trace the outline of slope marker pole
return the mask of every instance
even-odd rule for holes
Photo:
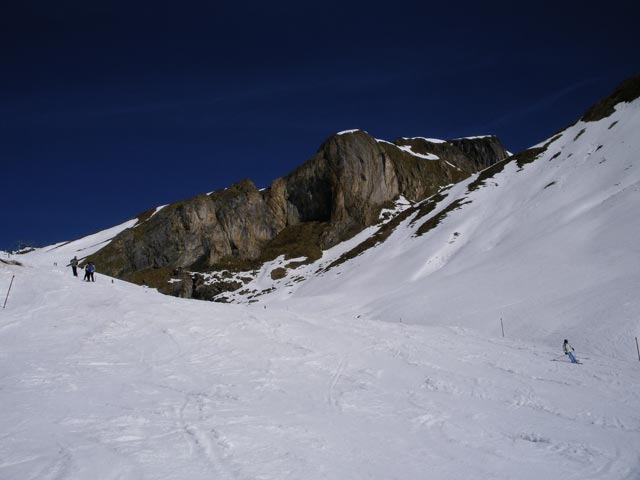
[[[635,337],[636,345],[638,353],[638,358],[640,362],[640,348],[638,342],[638,337]]]
[[[500,322],[501,320],[502,335],[503,339],[505,336],[504,331],[504,327],[503,320],[501,317]]]
[[[12,275],[12,277],[8,291],[3,305],[3,309],[5,309],[8,297],[11,290],[12,284],[15,277],[15,275]]]

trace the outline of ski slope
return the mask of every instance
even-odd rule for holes
[[[618,104],[614,114],[597,122],[579,122],[544,143],[549,147],[538,159],[521,167],[512,161],[479,188],[469,191],[477,176],[451,187],[432,214],[413,223],[413,216],[402,223],[387,240],[350,261],[318,276],[317,272],[376,231],[373,227],[350,241],[326,252],[320,262],[291,271],[287,278],[273,282],[267,273],[279,265],[266,266],[260,280],[243,288],[274,289],[258,300],[272,306],[314,305],[332,315],[348,310],[377,320],[437,326],[461,326],[492,336],[501,336],[501,318],[508,337],[532,341],[554,349],[566,337],[584,351],[628,361],[638,361],[634,337],[640,336],[640,154],[640,100]],[[450,212],[435,229],[416,237],[418,227],[458,199],[465,204]],[[297,276],[305,277],[305,282],[291,281]]]
[[[640,471],[640,365],[590,354],[583,365],[570,365],[555,347],[482,335],[463,328],[381,322],[363,315],[315,315],[312,303],[305,313],[255,305],[225,305],[166,297],[152,290],[98,275],[94,284],[72,277],[68,267],[45,265],[42,255],[32,264],[26,255],[23,266],[0,264],[0,294],[11,275],[16,275],[6,309],[0,312],[0,476],[3,480],[52,479],[337,479],[490,478],[637,479]]]
[[[86,258],[125,228],[134,228],[138,219],[79,240],[9,257],[0,253],[0,301],[4,301],[12,276],[16,276],[5,308],[0,310],[0,480],[170,479],[381,479],[588,479],[639,480],[640,476],[640,370],[634,337],[640,336],[640,221],[640,135],[640,102],[635,100],[601,121],[575,124],[554,138],[536,161],[519,166],[513,161],[477,189],[469,188],[476,177],[450,187],[432,214],[412,224],[409,217],[383,243],[328,271],[321,270],[375,232],[375,226],[326,252],[319,262],[294,269],[282,280],[271,280],[270,270],[286,263],[282,258],[265,266],[248,287],[268,291],[252,304],[225,305],[163,296],[153,290],[101,276],[99,264],[95,283],[82,282],[65,267],[71,257]],[[465,202],[424,235],[415,236],[420,225],[459,200]],[[570,365],[560,350],[565,337],[575,346],[583,365]],[[235,302],[248,301],[238,293]]]

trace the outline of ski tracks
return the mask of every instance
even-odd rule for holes
[[[209,423],[206,413],[206,403],[210,402],[208,395],[201,393],[187,393],[179,412],[179,425],[184,434],[185,439],[191,444],[191,450],[199,456],[216,479],[238,479],[236,473],[230,468],[227,451],[230,446],[225,437],[212,426],[202,427]]]
[[[58,457],[52,465],[48,467],[45,475],[37,477],[43,480],[63,480],[68,477],[71,472],[73,457],[71,451],[66,446],[60,446],[58,453]]]
[[[327,403],[332,406],[336,408],[340,408],[340,403],[338,398],[336,398],[336,387],[340,380],[348,364],[347,356],[343,356],[340,360],[338,365],[335,370],[329,382],[326,395]]]

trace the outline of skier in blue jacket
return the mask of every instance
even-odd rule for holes
[[[94,263],[92,262],[88,262],[88,263],[85,267],[85,275],[84,280],[87,281],[95,281],[94,277],[95,267]]]
[[[566,355],[567,355],[572,363],[578,363],[577,359],[575,357],[574,353],[574,348],[569,343],[567,339],[565,339],[563,345],[563,350],[565,354]]]

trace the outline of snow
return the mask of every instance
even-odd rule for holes
[[[480,135],[478,136],[470,136],[457,138],[454,140],[462,140],[466,139],[470,140],[479,139],[492,138],[495,136],[493,135]]]
[[[414,156],[428,160],[437,160],[441,159],[437,155],[429,153],[425,155],[425,154],[418,153],[413,151],[410,146],[398,146],[396,145],[399,149]]]
[[[394,216],[406,210],[411,207],[413,203],[407,199],[401,194],[395,203],[394,208],[386,209],[382,209],[380,213],[380,220],[384,221],[387,216]]]
[[[520,168],[513,162],[478,190],[468,193],[467,186],[475,177],[453,187],[431,217],[459,198],[468,203],[450,213],[436,229],[418,238],[414,232],[429,216],[412,225],[409,218],[383,243],[363,253],[347,265],[293,285],[291,294],[282,299],[282,291],[271,294],[262,301],[276,305],[282,302],[303,304],[319,292],[330,292],[335,312],[345,305],[358,304],[357,309],[379,320],[398,320],[429,325],[457,325],[491,335],[500,334],[500,316],[504,320],[511,335],[552,346],[565,337],[595,353],[627,360],[637,360],[634,337],[639,336],[640,300],[636,297],[640,287],[640,225],[635,217],[640,208],[640,166],[635,152],[640,151],[640,101],[629,104],[620,104],[613,115],[598,122],[579,123],[566,130],[537,161]]]
[[[437,155],[429,153],[425,154],[418,153],[413,151],[410,146],[402,145],[397,145],[393,143],[384,140],[376,139],[377,143],[386,143],[395,147],[405,152],[417,157],[428,160],[437,160],[441,159]]]
[[[446,161],[447,164],[453,168],[460,171],[461,169],[455,165],[448,161]]]
[[[337,133],[337,135],[343,135],[358,132],[363,130],[357,129],[351,129],[349,130],[345,130]]]
[[[50,264],[57,263],[61,266],[66,265],[73,256],[77,256],[81,260],[87,257],[101,249],[105,246],[117,235],[126,229],[134,227],[138,223],[138,219],[135,218],[113,227],[82,238],[74,241],[59,243],[48,247],[40,248],[28,254],[30,261],[36,264]]]
[[[535,162],[519,167],[513,162],[477,190],[467,192],[472,178],[443,190],[444,198],[428,217],[405,219],[388,239],[344,264],[324,271],[333,261],[377,231],[376,225],[326,252],[318,262],[292,270],[287,278],[272,281],[269,270],[290,261],[280,258],[266,265],[246,288],[275,289],[252,304],[220,304],[174,298],[100,274],[100,264],[94,284],[80,281],[65,266],[74,254],[87,256],[137,220],[82,239],[11,257],[23,266],[0,262],[0,300],[4,301],[12,276],[16,276],[5,308],[0,311],[0,474],[1,479],[310,479],[442,479],[461,478],[522,479],[636,479],[640,470],[640,368],[633,338],[640,335],[640,244],[640,167],[636,152],[640,150],[640,101],[619,106],[609,119],[569,127]],[[448,214],[437,227],[421,236],[414,235],[421,224],[463,197],[468,203]],[[583,365],[571,365],[561,352],[562,340],[568,337]],[[401,198],[383,222],[411,206]]]
[[[323,315],[321,299],[302,311],[237,305],[222,305],[163,296],[155,291],[98,275],[95,283],[81,282],[60,266],[35,269],[26,262],[26,267],[1,265],[0,279],[17,276],[0,328],[1,366],[0,477],[9,479],[38,478],[203,479],[208,478],[315,479],[338,478],[422,478],[426,470],[433,479],[464,478],[629,478],[638,466],[640,395],[636,365],[592,355],[580,366],[568,364],[556,348],[515,340],[484,336],[465,329],[375,321],[365,314]]]
[[[161,205],[163,206],[156,207],[156,208],[153,214],[151,214],[147,220],[148,220],[158,213],[160,211],[168,205]]]
[[[418,139],[423,140],[427,142],[434,143],[448,143],[444,140],[432,138],[418,137],[403,137],[404,140],[409,140]]]

